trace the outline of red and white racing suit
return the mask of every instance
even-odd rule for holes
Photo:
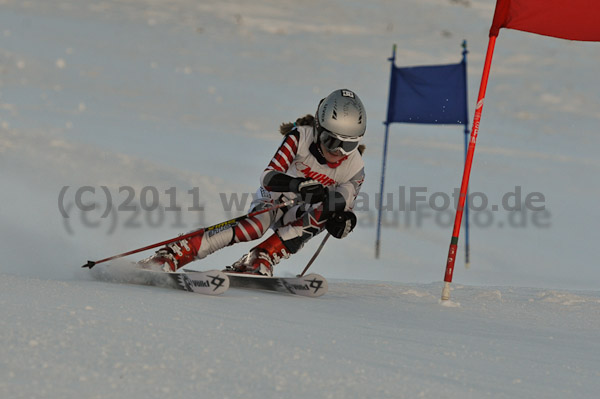
[[[261,185],[256,198],[251,205],[251,211],[259,210],[290,199],[299,198],[299,193],[289,192],[289,181],[293,178],[308,178],[318,182],[329,189],[328,204],[319,203],[315,204],[299,203],[290,207],[280,208],[244,219],[235,225],[207,231],[201,231],[196,235],[169,245],[155,255],[142,262],[150,261],[157,258],[166,261],[164,257],[168,252],[174,256],[168,256],[172,272],[195,259],[201,259],[220,249],[238,242],[244,242],[259,239],[272,227],[289,253],[296,253],[308,240],[321,232],[324,228],[331,211],[346,211],[351,209],[364,179],[364,163],[359,152],[355,151],[334,164],[328,163],[321,152],[319,145],[313,142],[313,128],[309,126],[299,126],[286,135],[274,156],[261,176]]]
[[[336,163],[328,163],[321,152],[320,146],[313,141],[313,128],[309,126],[298,126],[287,135],[261,176],[261,185],[251,206],[251,212],[275,203],[299,197],[297,193],[283,191],[285,186],[277,187],[278,174],[284,174],[294,177],[304,177],[317,181],[329,189],[330,204],[339,211],[352,209],[354,202],[364,180],[364,163],[358,150],[353,152]],[[327,213],[323,211],[323,203],[313,205],[300,203],[288,209],[284,208],[271,212],[265,213],[241,222],[235,229],[235,242],[247,241],[259,238],[272,226],[291,253],[297,252],[304,243],[324,229]]]

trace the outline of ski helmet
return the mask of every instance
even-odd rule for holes
[[[320,101],[315,117],[315,121],[314,134],[313,138],[315,143],[321,142],[328,150],[333,151],[339,150],[346,155],[357,149],[360,141],[366,130],[366,115],[363,104],[357,95],[353,91],[346,89],[341,89],[334,91],[325,98]]]

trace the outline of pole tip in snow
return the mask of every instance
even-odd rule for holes
[[[445,282],[444,285],[442,292],[441,299],[442,301],[446,301],[450,299],[450,284],[449,282]]]
[[[96,265],[96,262],[90,261],[88,259],[87,263],[82,266],[82,268],[88,268],[90,269]]]

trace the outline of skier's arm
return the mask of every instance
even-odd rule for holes
[[[267,167],[261,177],[261,186],[269,191],[276,192],[292,192],[300,194],[302,201],[310,203],[315,203],[322,202],[326,198],[327,192],[323,185],[311,179],[294,177],[286,174],[290,167],[293,160],[296,156],[300,139],[300,134],[296,129],[286,135],[282,143]]]
[[[339,185],[335,188],[334,195],[335,202],[331,203],[335,206],[332,210],[337,211],[351,210],[353,208],[355,200],[365,179],[364,168],[361,168],[361,170],[347,182]]]
[[[329,216],[326,224],[326,228],[329,233],[336,238],[344,238],[353,230],[357,222],[356,216],[352,210],[353,205],[364,180],[364,167],[355,176],[347,182],[340,185],[335,189],[334,196],[337,200],[333,205],[334,212]]]
[[[297,177],[293,177],[281,172],[273,171],[265,171],[263,182],[263,187],[269,191],[276,192],[291,192],[299,194],[302,201],[310,204],[323,202],[328,198],[328,189],[318,182],[309,178]]]
[[[261,179],[261,183],[264,188],[269,191],[276,192],[294,192],[292,185],[293,182],[298,179],[279,171],[271,170],[267,169],[263,174]]]
[[[262,175],[260,180],[261,186],[270,191],[279,192],[286,192],[290,191],[290,184],[294,178],[286,174],[290,167],[293,160],[297,153],[300,136],[298,130],[294,130],[284,137],[285,138]]]

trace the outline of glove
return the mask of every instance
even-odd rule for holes
[[[301,198],[303,202],[313,204],[323,202],[327,200],[328,190],[320,183],[314,180],[306,178],[294,178],[290,183],[290,188],[292,192],[299,193]]]
[[[340,212],[334,212],[331,216],[326,223],[326,228],[329,233],[336,238],[340,239],[345,237],[353,230],[356,225],[357,221],[356,215],[351,211],[344,211]]]

